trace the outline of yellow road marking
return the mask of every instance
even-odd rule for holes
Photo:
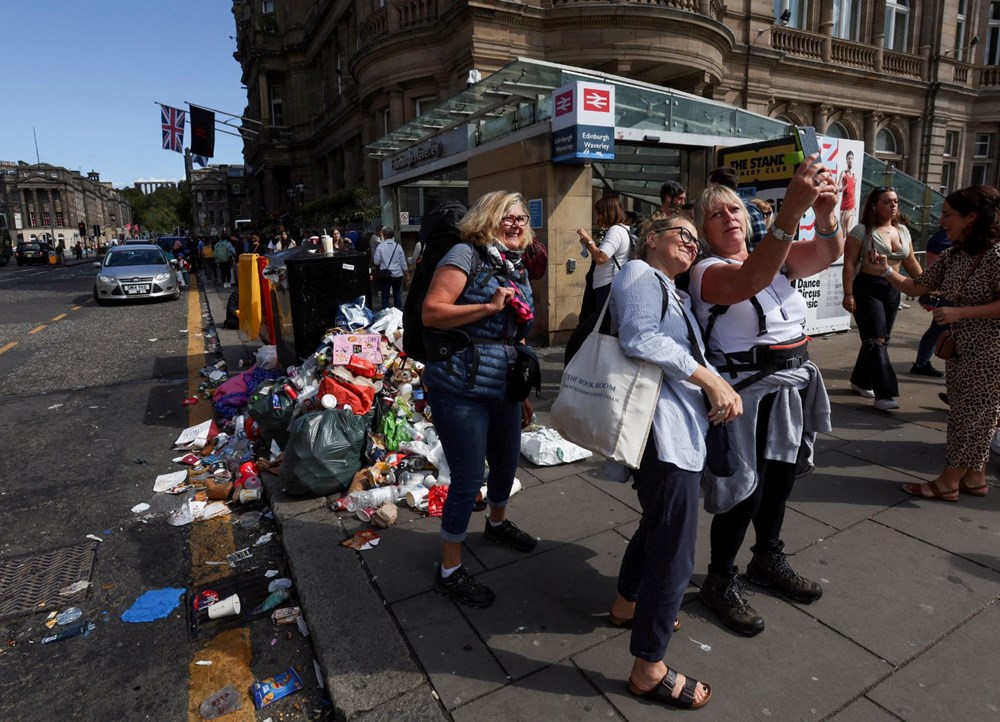
[[[219,689],[230,684],[241,690],[247,690],[254,680],[251,668],[251,649],[249,628],[243,627],[218,634],[198,647],[189,663],[189,722],[200,722],[202,718],[198,710],[202,701]],[[192,560],[192,587],[197,587],[227,575],[230,570],[228,566],[205,565],[205,561],[221,561],[235,549],[230,516],[192,524],[189,542]],[[199,371],[205,364],[204,337],[195,332],[202,327],[200,299],[196,278],[192,276],[191,288],[188,292],[187,326],[189,330],[187,347],[188,383],[188,396],[196,396],[201,382]],[[198,403],[188,407],[188,426],[195,425],[212,417],[212,403],[203,399]],[[226,720],[252,722],[256,719],[253,706],[245,703],[242,710],[226,715]],[[212,660],[211,666],[195,665],[198,660]]]
[[[71,311],[74,311],[81,310],[82,306],[75,306],[71,308]]]
[[[29,335],[32,335],[37,333],[47,327],[47,324],[43,324],[29,331]]]
[[[0,348],[0,355],[8,351],[16,346],[18,342],[10,342]]]
[[[52,319],[51,318],[51,322],[55,322],[60,320],[66,317],[68,315],[64,313],[57,316]]]

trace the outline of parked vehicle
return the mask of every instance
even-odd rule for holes
[[[49,255],[53,250],[52,246],[48,243],[36,241],[22,241],[17,244],[15,252],[15,259],[18,266],[35,263],[40,264],[49,264]]]
[[[94,264],[99,270],[95,279],[94,294],[95,301],[101,306],[114,301],[127,301],[135,299],[162,298],[177,299],[180,294],[175,274],[164,251],[156,245],[148,244],[123,245],[110,248],[101,261]]]

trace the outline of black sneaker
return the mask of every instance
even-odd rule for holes
[[[506,519],[497,526],[493,526],[487,517],[484,533],[485,538],[500,544],[508,546],[518,551],[526,552],[534,549],[537,544],[537,540],[521,530],[512,522]]]
[[[723,574],[710,572],[706,577],[699,594],[700,600],[711,610],[716,613],[723,624],[735,632],[748,636],[753,636],[763,631],[765,624],[763,618],[759,616],[755,609],[748,604],[743,595],[747,593],[737,578],[734,569],[731,573]]]
[[[817,583],[804,578],[793,570],[788,563],[787,557],[781,550],[771,552],[755,553],[746,570],[746,577],[751,583],[767,588],[775,589],[794,601],[807,604],[819,599],[823,593],[822,587]]]
[[[477,608],[485,608],[492,604],[495,598],[495,593],[469,573],[463,564],[446,579],[441,577],[439,565],[435,574],[435,588],[439,593],[449,596],[464,605]]]
[[[943,377],[945,373],[935,368],[931,363],[920,365],[914,363],[909,372],[912,375],[926,376],[930,377],[939,378]]]

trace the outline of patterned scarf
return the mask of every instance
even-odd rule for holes
[[[519,250],[511,250],[499,241],[495,241],[492,245],[488,246],[486,250],[487,257],[493,267],[498,269],[501,274],[509,277],[518,278],[523,273],[522,252]]]

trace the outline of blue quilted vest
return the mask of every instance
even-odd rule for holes
[[[470,336],[472,343],[464,350],[444,360],[429,363],[424,372],[424,383],[431,388],[446,388],[450,393],[486,399],[504,399],[506,390],[508,367],[515,359],[514,345],[527,335],[532,324],[518,325],[509,306],[502,311],[459,328]],[[533,309],[533,297],[525,269],[519,269],[516,278],[503,274],[486,261],[481,250],[476,248],[477,256],[482,264],[466,285],[456,304],[481,304],[489,302],[500,285],[513,281],[519,289],[522,299]]]

